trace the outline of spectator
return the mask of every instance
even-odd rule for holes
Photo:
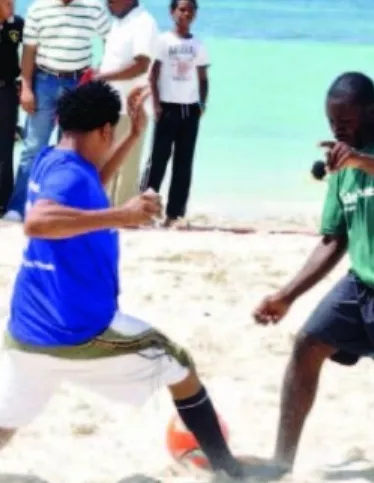
[[[139,5],[138,0],[108,0],[108,6],[115,18],[107,41],[100,71],[97,78],[111,83],[112,87],[116,89],[120,95],[122,102],[121,118],[116,131],[116,136],[119,140],[129,129],[130,119],[126,110],[126,99],[130,91],[136,86],[148,84],[148,76],[151,64],[153,62],[158,32],[156,21],[146,9]],[[145,136],[145,131],[138,140],[126,162],[121,167],[107,189],[113,205],[121,205],[138,192],[140,163]],[[151,103],[147,103],[145,107],[148,120],[151,114]]]
[[[14,190],[10,200],[5,218],[14,221],[21,221],[24,216],[24,207],[30,170],[34,159],[41,149],[47,145],[56,123],[55,115],[57,100],[64,91],[76,86],[82,74],[91,64],[92,39],[98,33],[104,40],[110,29],[110,18],[101,0],[35,0],[28,12],[25,24],[22,70],[21,105],[28,114],[25,129],[25,146],[21,156]]]
[[[196,0],[171,0],[170,10],[175,24],[174,30],[161,34],[158,51],[151,75],[151,81],[157,122],[155,130],[151,155],[143,178],[142,189],[152,188],[158,192],[164,177],[168,161],[173,149],[173,161],[171,182],[166,210],[165,226],[172,226],[180,218],[185,216],[191,181],[193,161],[201,114],[205,111],[208,92],[208,78],[207,71],[209,64],[207,52],[204,46],[190,31],[191,24],[195,18],[198,7]]]
[[[14,16],[14,4],[13,0],[2,0],[0,3],[0,56],[1,60],[0,67],[0,215],[1,217],[4,213],[13,189],[13,153],[17,123],[19,99],[17,85],[17,79],[20,73],[18,52],[22,39],[24,22],[22,18],[18,16]]]

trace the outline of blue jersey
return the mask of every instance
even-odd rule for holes
[[[56,240],[49,239],[29,238],[24,251],[22,263],[16,279],[11,305],[11,312],[8,327],[12,336],[20,342],[41,346],[57,346],[76,345],[88,341],[107,329],[116,311],[119,288],[118,266],[119,256],[118,235],[117,230],[104,229],[82,235]],[[28,187],[27,206],[28,210],[37,200],[49,200],[62,205],[82,210],[99,210],[109,208],[109,202],[95,166],[81,157],[75,152],[50,147],[44,150],[34,162]]]

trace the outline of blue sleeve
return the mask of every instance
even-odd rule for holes
[[[89,184],[85,175],[85,173],[76,168],[67,165],[57,167],[48,171],[40,181],[38,192],[35,201],[43,199],[44,200],[49,200],[59,204],[78,209],[84,209],[89,207]]]

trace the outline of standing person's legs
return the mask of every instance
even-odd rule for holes
[[[13,154],[17,121],[18,103],[18,96],[15,83],[14,85],[0,85],[0,216],[4,213],[8,204],[11,195],[13,190],[14,181],[13,168]]]
[[[23,220],[24,214],[24,208],[27,192],[28,181],[31,169],[34,159],[44,147],[48,145],[53,130],[55,126],[55,114],[58,90],[58,79],[45,73],[38,72],[35,77],[34,86],[34,93],[36,100],[36,112],[27,116],[25,130],[24,148],[21,154],[15,184],[14,190],[8,205],[6,218]]]
[[[139,191],[139,172],[141,159],[145,138],[148,121],[147,123],[145,129],[131,150],[131,151],[125,162],[120,166],[117,172],[114,176],[108,187],[107,192],[111,200],[112,206],[117,206],[122,205],[132,197],[137,195]],[[120,119],[119,123],[116,129],[116,141],[119,141],[130,130],[131,126],[130,119],[127,115],[123,115]]]
[[[181,123],[180,123],[175,141],[173,160],[171,181],[166,212],[168,220],[172,221],[185,216],[187,203],[189,197],[192,175],[193,162],[199,126],[200,116],[200,109],[198,103],[190,106],[183,106],[184,112]]]
[[[160,116],[155,125],[151,153],[149,158],[142,178],[141,187],[141,191],[145,191],[149,187],[159,192],[163,180],[165,175],[167,165],[171,155],[176,132],[180,119],[179,106],[161,103],[162,110]]]
[[[313,404],[316,395],[321,368],[325,360],[329,358],[343,365],[353,365],[359,360],[360,356],[369,355],[374,351],[374,347],[367,336],[357,295],[357,279],[349,273],[326,296],[317,307],[297,336],[283,382],[280,417],[275,455],[276,462],[287,467],[292,468],[295,458],[299,441],[305,421]]]

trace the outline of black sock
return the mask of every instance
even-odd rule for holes
[[[214,470],[222,469],[232,476],[236,476],[239,470],[239,465],[231,453],[224,439],[219,423],[218,418],[206,389],[204,387],[195,395],[184,400],[174,401],[179,414],[186,427],[192,432],[199,443],[202,450],[209,460],[211,465]]]

